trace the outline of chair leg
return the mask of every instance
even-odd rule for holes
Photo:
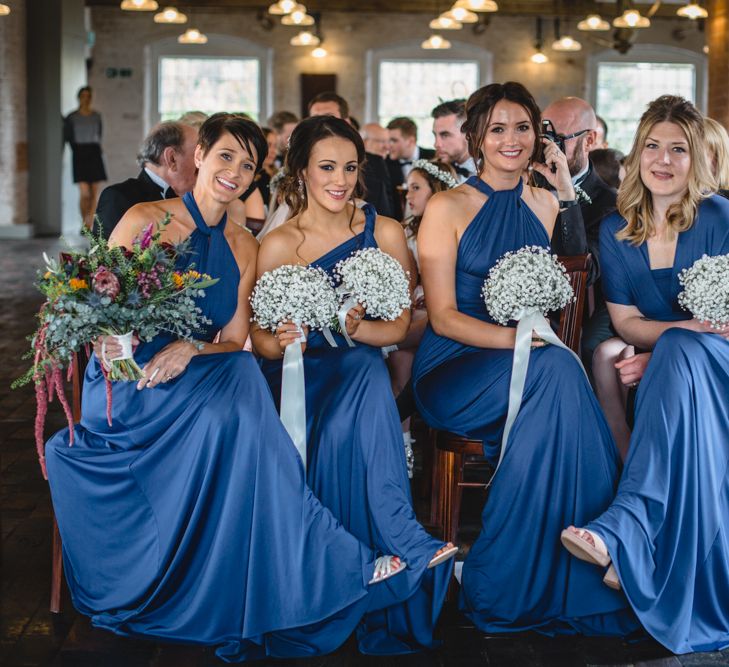
[[[56,519],[54,514],[53,519],[52,554],[51,590],[50,603],[50,612],[59,614],[61,605],[61,591],[63,575],[62,548],[62,543]]]
[[[460,524],[460,513],[462,496],[463,468],[463,454],[454,454],[453,458],[452,479],[450,491],[450,511],[449,530],[444,532],[444,539],[455,544],[456,542]]]
[[[457,487],[455,487],[456,477],[455,467],[456,461],[460,457],[452,452],[438,450],[441,457],[441,490],[442,496],[440,505],[441,509],[442,539],[447,541],[454,530],[452,504]],[[456,521],[455,529],[457,532],[457,516]]]
[[[431,452],[432,469],[431,474],[431,492],[430,515],[430,525],[438,527],[442,529],[441,502],[442,493],[441,484],[441,466],[442,454],[437,448],[437,432],[433,429],[429,429],[428,436],[428,440],[425,448]]]

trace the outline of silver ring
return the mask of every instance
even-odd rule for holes
[[[355,320],[360,320],[361,318],[361,316],[359,314],[355,314],[354,317]]]

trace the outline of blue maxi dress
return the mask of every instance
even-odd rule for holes
[[[155,388],[138,391],[134,382],[113,383],[113,423],[107,425],[104,380],[96,357],[89,362],[84,382],[82,420],[75,428],[75,443],[70,447],[68,428],[57,433],[46,444],[46,458],[53,503],[62,538],[65,572],[75,607],[92,618],[93,625],[124,635],[217,646],[218,656],[227,661],[273,657],[297,657],[332,652],[348,638],[372,604],[367,583],[373,574],[374,554],[344,529],[306,486],[302,463],[275,410],[269,388],[250,352],[196,355],[182,375]],[[224,233],[225,217],[217,226],[207,227],[190,195],[183,198],[197,225],[189,238],[194,254],[179,265],[182,270],[193,260],[197,270],[220,279],[198,304],[213,324],[199,337],[209,342],[235,313],[240,274]],[[142,365],[172,340],[163,335],[138,347],[134,357]]]
[[[616,489],[619,457],[602,413],[579,364],[565,349],[548,346],[532,350],[521,407],[509,437],[507,452],[495,477],[482,515],[482,529],[463,565],[460,605],[463,612],[484,632],[515,632],[533,629],[545,633],[627,634],[638,627],[624,597],[604,586],[598,569],[568,556],[558,540],[563,527],[608,507]],[[421,342],[413,367],[414,393],[420,413],[430,426],[483,440],[485,456],[494,463],[498,458],[507,410],[513,350],[476,348],[436,334],[429,325]],[[540,221],[522,199],[522,182],[513,190],[495,191],[475,176],[466,182],[488,198],[463,234],[458,247],[455,281],[458,311],[492,324],[480,292],[488,272],[503,254],[530,244],[549,248],[549,236]]]
[[[729,341],[715,334],[695,332],[680,328],[670,328],[658,340],[637,391],[634,428],[617,495],[607,511],[586,526],[604,539],[625,593],[641,623],[652,636],[675,653],[716,650],[729,646]],[[646,243],[635,246],[614,237],[626,222],[616,213],[602,223],[600,238],[604,286],[607,302],[636,306],[644,316],[661,322],[691,318],[676,302],[681,289],[677,274],[703,255],[729,254],[729,201],[715,195],[701,203],[692,228],[679,234],[673,268],[651,270]]]
[[[320,332],[310,332],[304,357],[307,425],[307,481],[316,496],[353,535],[380,554],[396,554],[407,563],[407,571],[372,588],[370,612],[358,628],[359,649],[366,654],[402,654],[436,646],[433,631],[443,603],[452,571],[452,559],[428,571],[427,564],[444,542],[430,536],[417,521],[413,508],[399,418],[386,365],[379,348],[360,343],[350,349],[341,334],[334,334],[338,347],[331,347]],[[336,264],[361,248],[378,247],[374,236],[376,213],[372,205],[365,205],[365,229],[312,263],[332,274]],[[262,366],[276,401],[280,400],[282,361],[263,359]]]

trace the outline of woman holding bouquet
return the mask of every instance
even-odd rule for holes
[[[101,345],[88,365],[84,382],[82,418],[70,447],[68,428],[47,442],[46,461],[56,515],[63,541],[66,573],[74,604],[98,626],[119,634],[217,646],[219,657],[231,661],[268,656],[293,657],[330,652],[343,643],[375,600],[366,585],[387,577],[381,571],[373,576],[374,554],[340,526],[306,486],[301,462],[278,417],[267,386],[251,353],[243,352],[250,314],[248,298],[255,279],[257,244],[248,232],[226,222],[225,208],[250,185],[266,154],[266,141],[255,123],[230,114],[215,114],[203,124],[194,157],[199,171],[195,188],[183,198],[142,204],[132,208],[115,229],[111,242],[132,249],[135,240],[150,224],[170,215],[160,240],[189,246],[177,269],[190,267],[219,279],[197,303],[209,321],[197,345],[162,335],[137,347],[134,358],[145,370],[140,383],[114,382],[111,420],[107,422],[105,380],[99,360]],[[105,340],[106,359],[119,356],[120,348],[111,338]]]
[[[414,392],[420,412],[431,426],[482,440],[486,457],[494,464],[498,459],[507,410],[516,329],[498,325],[488,314],[480,291],[490,270],[505,253],[527,246],[549,247],[559,203],[548,191],[524,185],[523,174],[531,164],[553,184],[564,207],[575,203],[565,155],[552,142],[539,137],[540,112],[531,94],[519,83],[491,84],[471,94],[466,106],[467,117],[463,127],[479,174],[455,189],[434,195],[428,204],[417,239],[429,321],[413,367]],[[618,471],[618,456],[607,427],[580,364],[565,350],[534,340],[520,409],[508,437],[506,453],[493,480],[482,516],[482,530],[464,563],[460,603],[463,611],[485,632],[535,630],[548,633],[624,634],[636,625],[623,597],[603,586],[598,572],[567,559],[556,538],[564,517],[590,517],[607,507],[614,494]],[[544,146],[544,164],[534,163]]]
[[[365,653],[384,654],[404,653],[433,645],[432,631],[442,605],[451,573],[451,563],[434,567],[456,550],[429,536],[417,521],[412,506],[398,414],[380,348],[403,340],[411,319],[406,309],[393,321],[366,319],[364,307],[357,305],[346,313],[346,331],[355,345],[351,348],[341,334],[335,334],[336,347],[331,347],[321,332],[309,331],[304,354],[308,484],[319,499],[352,534],[378,552],[395,553],[407,563],[407,571],[379,589],[381,611],[368,615],[358,630],[360,649]],[[407,267],[408,253],[402,227],[391,219],[379,217],[370,205],[360,211],[354,203],[365,152],[361,137],[347,122],[330,116],[318,116],[302,121],[291,135],[282,189],[294,216],[263,239],[258,258],[258,276],[284,265],[314,265],[332,274],[337,263],[362,248],[379,248]],[[295,324],[285,323],[274,334],[254,325],[252,337],[255,350],[264,357],[263,368],[277,401],[281,393],[282,359],[286,346],[299,343]]]
[[[729,646],[729,405],[729,325],[715,330],[680,309],[676,299],[680,290],[678,274],[704,255],[715,256],[729,254],[729,201],[711,193],[714,184],[706,154],[702,116],[689,101],[668,94],[653,101],[642,117],[627,162],[627,175],[618,196],[618,212],[602,222],[600,236],[604,289],[612,322],[624,341],[646,351],[617,364],[623,383],[638,386],[634,428],[617,496],[608,509],[578,530],[570,526],[562,535],[563,544],[580,559],[610,567],[604,583],[622,589],[645,628],[674,653],[715,650]]]

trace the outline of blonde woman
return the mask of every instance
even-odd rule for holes
[[[721,649],[729,645],[729,408],[729,327],[716,331],[678,307],[678,273],[703,255],[729,254],[729,201],[710,193],[713,183],[704,140],[704,119],[691,103],[679,97],[665,95],[652,102],[641,119],[632,150],[627,159],[627,174],[618,196],[618,212],[603,221],[600,234],[603,286],[612,323],[623,340],[645,351],[617,364],[623,384],[638,384],[635,424],[617,495],[608,510],[579,530],[571,526],[561,534],[564,546],[578,558],[604,567],[612,564],[603,581],[613,588],[622,588],[638,618],[653,637],[675,653]]]

